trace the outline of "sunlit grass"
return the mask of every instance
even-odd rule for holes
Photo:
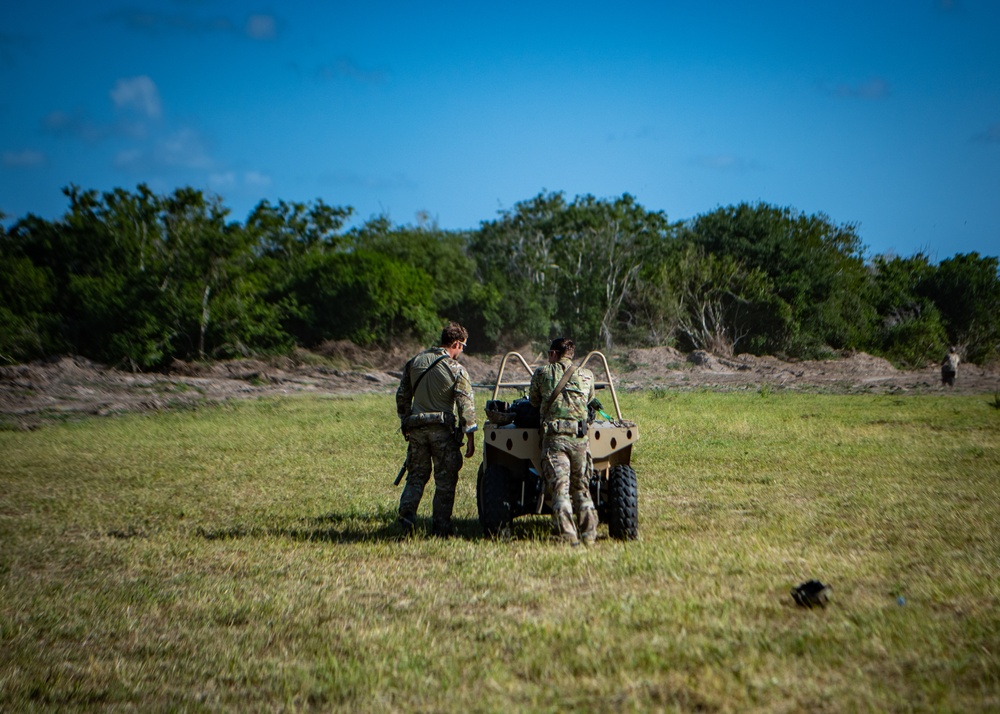
[[[551,540],[545,518],[520,520],[511,541],[483,540],[476,521],[474,477],[480,454],[464,468],[456,506],[459,539],[400,538],[394,522],[399,489],[391,484],[404,455],[391,396],[274,399],[175,413],[92,420],[0,435],[0,696],[14,710],[33,708],[474,711],[546,710],[857,711],[996,711],[1000,706],[999,537],[1000,413],[982,398],[731,394],[650,392],[622,396],[623,411],[642,428],[633,459],[640,483],[640,541],[624,544],[602,537],[594,549],[566,548]],[[812,611],[795,608],[788,589],[813,576],[834,586],[831,607]],[[430,493],[421,506],[421,529],[429,528]]]

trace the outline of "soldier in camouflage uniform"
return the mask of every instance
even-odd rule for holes
[[[420,353],[406,363],[396,395],[397,411],[403,433],[409,443],[407,456],[408,472],[399,507],[399,522],[408,534],[414,531],[418,507],[433,467],[435,485],[432,534],[444,537],[452,536],[452,515],[459,472],[463,463],[461,448],[463,438],[467,438],[465,458],[471,458],[475,451],[474,433],[477,429],[472,385],[467,371],[456,360],[466,347],[468,334],[464,327],[450,322],[442,332],[439,346]]]
[[[594,374],[589,370],[581,368],[574,371],[560,391],[553,396],[566,371],[573,368],[572,358],[575,354],[575,343],[569,338],[558,338],[551,343],[548,358],[549,364],[539,367],[533,374],[529,390],[530,403],[540,408],[542,429],[542,471],[552,495],[552,505],[555,526],[561,538],[574,545],[582,541],[590,546],[596,540],[598,516],[589,491],[590,463],[587,405],[594,396]]]

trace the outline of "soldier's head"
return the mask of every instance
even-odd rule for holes
[[[548,356],[549,362],[555,362],[564,357],[573,358],[575,355],[575,343],[572,339],[561,337],[552,341],[550,345]]]
[[[449,322],[442,331],[440,341],[440,346],[445,348],[448,352],[453,359],[467,347],[468,333],[466,329],[457,323],[453,322]]]

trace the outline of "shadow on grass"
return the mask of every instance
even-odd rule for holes
[[[251,538],[286,538],[297,541],[308,542],[350,543],[403,541],[409,539],[432,538],[431,532],[432,524],[430,518],[418,518],[416,530],[412,535],[407,535],[399,524],[395,510],[382,509],[374,513],[329,513],[282,525],[267,526],[248,524],[238,524],[220,528],[198,527],[195,534],[207,540],[221,540]],[[514,523],[507,540],[547,540],[552,532],[549,518],[529,518]],[[457,518],[453,520],[454,538],[464,540],[492,540],[483,534],[479,519]]]

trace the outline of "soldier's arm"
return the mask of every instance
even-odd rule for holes
[[[541,388],[543,367],[538,367],[533,374],[529,387],[529,401],[533,407],[539,407],[542,402]]]
[[[474,430],[477,425],[476,420],[473,390],[469,376],[464,368],[460,368],[454,391],[454,398],[458,413],[459,425],[463,432]]]
[[[400,420],[405,419],[410,413],[413,398],[410,376],[411,360],[404,365],[402,377],[398,388],[396,394],[397,414]]]

